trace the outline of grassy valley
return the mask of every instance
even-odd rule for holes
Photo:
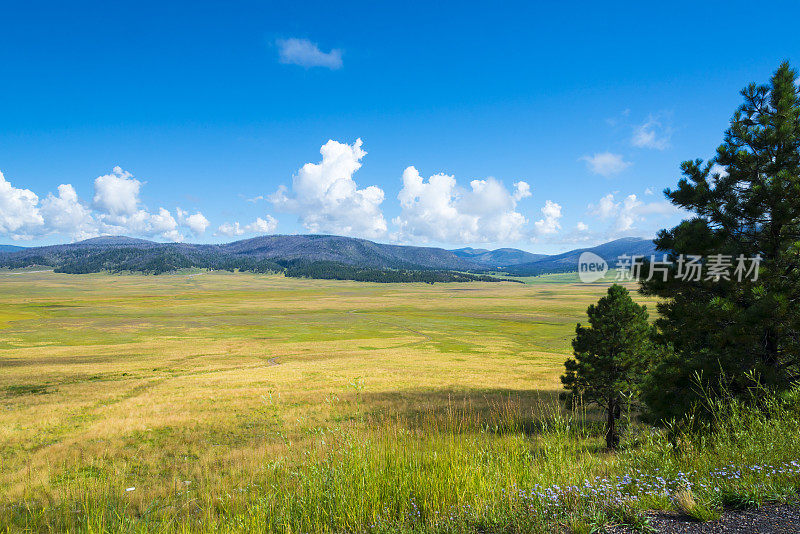
[[[554,525],[577,530],[616,522],[642,526],[645,508],[677,509],[679,492],[691,487],[697,511],[716,514],[724,498],[788,499],[798,484],[797,417],[775,398],[772,418],[720,404],[720,427],[711,434],[680,433],[676,443],[664,432],[632,424],[618,456],[604,453],[601,421],[590,408],[565,413],[558,401],[559,379],[575,327],[586,307],[607,289],[605,284],[579,284],[568,274],[527,279],[528,283],[386,284],[291,279],[278,275],[197,273],[160,276],[10,272],[0,274],[0,433],[2,524],[10,531],[337,531],[551,531]],[[730,464],[754,466],[735,481],[718,473]]]

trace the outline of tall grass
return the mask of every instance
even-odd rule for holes
[[[95,532],[411,532],[552,532],[556,526],[579,531],[610,523],[644,524],[643,510],[654,508],[677,509],[710,519],[724,506],[745,506],[769,500],[793,500],[800,486],[800,420],[797,409],[798,391],[787,398],[766,394],[759,399],[759,409],[731,400],[713,404],[714,420],[704,427],[668,432],[630,424],[620,452],[614,456],[602,450],[602,430],[583,413],[564,416],[556,406],[525,414],[509,401],[484,414],[465,405],[411,419],[391,416],[367,417],[332,428],[319,428],[304,442],[284,442],[278,453],[266,455],[256,471],[227,466],[224,474],[210,472],[189,484],[177,479],[161,497],[141,501],[137,496],[144,488],[123,488],[107,470],[97,469],[91,477],[81,476],[77,466],[67,473],[58,495],[38,491],[33,485],[24,498],[3,506],[0,521],[6,531]]]

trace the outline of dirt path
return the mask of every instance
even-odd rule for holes
[[[657,512],[651,515],[649,523],[654,532],[666,534],[711,534],[718,533],[743,534],[747,533],[774,534],[800,533],[800,504],[769,504],[761,507],[745,510],[729,510],[725,512],[720,520],[700,523],[678,514]],[[636,532],[631,529],[620,527],[607,530],[616,534],[626,534]]]

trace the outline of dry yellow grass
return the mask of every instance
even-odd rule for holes
[[[556,394],[575,323],[583,319],[586,307],[604,293],[605,286],[573,284],[567,277],[546,278],[527,285],[507,283],[436,284],[382,284],[287,279],[280,276],[220,273],[158,276],[64,275],[50,273],[0,274],[0,497],[7,502],[30,496],[57,500],[65,477],[113,474],[123,486],[138,487],[132,498],[143,503],[188,481],[222,489],[226,478],[235,477],[244,484],[257,467],[280,456],[290,442],[296,448],[322,427],[353,422],[376,413],[412,417],[445,409],[448,403],[469,403],[479,410],[510,396],[524,408]]]

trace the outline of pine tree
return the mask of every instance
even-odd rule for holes
[[[594,304],[589,306],[587,312],[590,329],[577,324],[575,337],[572,343],[575,358],[565,361],[566,374],[560,378],[567,392],[566,398],[568,407],[574,407],[578,401],[599,406],[606,411],[606,444],[609,449],[615,449],[620,441],[616,422],[622,409],[635,399],[644,373],[651,364],[653,349],[651,342],[652,328],[649,323],[646,308],[635,303],[625,288],[616,284],[609,288],[607,295]]]
[[[745,102],[736,111],[713,160],[703,163],[702,159],[682,163],[683,176],[676,189],[664,191],[671,202],[695,216],[669,231],[662,231],[656,241],[659,250],[670,251],[674,262],[683,255],[722,256],[737,258],[761,257],[760,267],[743,277],[730,275],[730,280],[680,279],[675,269],[667,281],[655,279],[642,283],[643,292],[664,298],[658,308],[661,318],[655,323],[675,349],[674,356],[664,360],[651,375],[643,395],[653,420],[663,420],[682,416],[698,404],[698,391],[744,394],[756,376],[762,383],[779,389],[789,387],[800,375],[800,104],[795,71],[783,62],[766,86],[751,84],[741,92]]]

